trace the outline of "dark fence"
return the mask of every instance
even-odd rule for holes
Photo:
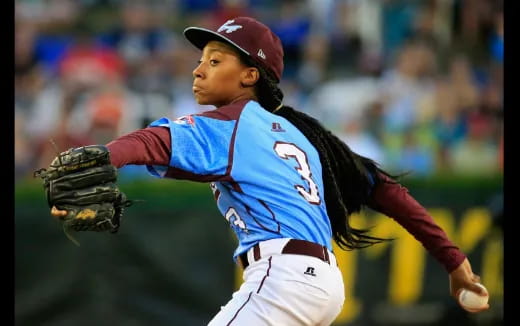
[[[132,198],[145,200],[127,209],[119,234],[78,234],[79,248],[66,238],[57,222],[51,218],[40,183],[27,182],[17,185],[15,195],[15,325],[112,325],[205,325],[229,298],[241,280],[241,273],[231,259],[236,240],[216,207],[208,185],[174,181],[154,180],[125,182],[120,187]],[[481,276],[491,295],[489,311],[476,315],[464,313],[449,295],[448,275],[416,240],[390,218],[368,211],[354,218],[358,226],[373,226],[374,234],[398,238],[393,243],[353,252],[335,250],[345,279],[346,303],[335,325],[502,325],[503,303],[502,178],[466,179],[447,177],[427,180],[410,180],[404,183],[415,197],[426,207],[455,243],[467,253],[475,272]]]

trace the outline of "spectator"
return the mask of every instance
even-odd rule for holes
[[[14,54],[15,60],[15,74],[14,78],[15,86],[15,106],[16,110],[20,110],[27,114],[30,110],[38,93],[40,92],[44,85],[44,80],[40,64],[37,57],[35,49],[37,34],[37,27],[29,21],[25,20],[18,20],[16,23],[15,38],[15,50]]]
[[[280,2],[280,8],[276,12],[276,16],[271,18],[269,24],[273,32],[280,37],[284,50],[284,77],[290,78],[296,74],[302,59],[303,47],[307,40],[310,30],[311,23],[306,8],[308,7],[295,0],[288,0]]]
[[[502,133],[503,121],[503,107],[504,103],[503,92],[503,66],[495,64],[492,64],[490,68],[490,77],[486,85],[481,90],[478,110],[476,110],[475,114],[480,114],[484,115],[491,125],[492,131],[490,136],[495,143],[498,143]]]
[[[154,23],[155,16],[150,4],[145,1],[137,0],[125,1],[122,5],[119,24],[102,34],[99,38],[101,43],[115,50],[125,62],[127,70],[126,80],[129,87],[134,90],[140,92],[155,90],[166,92],[169,76],[162,74],[165,63],[166,65],[165,56],[171,49],[175,40],[164,28]]]
[[[462,111],[468,113],[476,109],[478,105],[478,93],[479,91],[473,73],[472,67],[468,57],[459,53],[452,59],[450,64],[449,79],[450,88],[456,97],[455,101],[458,108]]]
[[[468,137],[463,140],[450,149],[449,156],[452,172],[463,175],[491,175],[499,171],[499,161],[498,163],[499,153],[498,146],[489,141],[490,131],[491,131],[489,123],[484,116],[472,116],[468,122]]]
[[[177,36],[168,31],[164,22],[164,13],[160,12],[167,9],[163,6],[155,6],[151,2],[140,0],[133,0],[122,3],[118,23],[107,31],[99,36],[101,43],[113,49],[120,55],[126,66],[126,72],[125,83],[128,88],[139,96],[139,101],[143,108],[142,117],[140,124],[143,128],[157,116],[167,114],[171,105],[171,90],[174,76],[170,74],[170,66],[179,64],[171,61],[173,52],[177,46]]]
[[[302,53],[301,63],[293,63],[299,66],[296,70],[296,75],[294,76],[289,75],[284,78],[296,78],[305,91],[311,91],[321,83],[325,79],[328,61],[329,51],[329,41],[323,34],[312,34],[308,36],[307,40],[301,49]]]
[[[337,134],[339,138],[347,144],[352,150],[360,155],[371,159],[381,164],[381,167],[385,168],[387,164],[384,151],[383,150],[380,143],[367,131],[363,123],[365,119],[354,119],[347,122],[344,128],[344,131]]]
[[[405,132],[404,137],[404,144],[396,166],[401,166],[403,170],[408,170],[418,177],[423,177],[432,175],[435,171],[435,152],[429,148],[420,143],[418,134],[414,128]]]
[[[434,53],[427,45],[422,42],[416,42],[414,41],[407,44],[401,49],[394,67],[392,67],[385,72],[381,79],[380,90],[382,97],[384,108],[384,112],[385,130],[389,132],[401,132],[411,127],[414,123],[417,117],[417,109],[418,105],[433,89],[433,81],[432,76],[436,68]]]
[[[363,111],[367,109],[370,104],[378,99],[378,84],[377,79],[370,76],[357,77],[328,80],[310,94],[308,104],[304,109],[320,119],[326,125],[330,128],[337,130],[341,129],[351,121],[359,119],[363,115]]]
[[[54,139],[59,149],[82,145],[91,142],[88,133],[90,127],[88,119],[84,119],[85,112],[83,106],[87,98],[97,89],[107,85],[120,83],[124,75],[123,63],[117,54],[112,50],[98,46],[91,35],[80,23],[76,31],[74,41],[68,48],[58,65],[59,79],[47,85],[45,89],[39,94],[27,123],[27,131],[37,151],[42,154],[42,165],[47,165],[50,158],[55,156],[56,149],[50,146],[49,139]]]
[[[25,118],[23,114],[17,112],[15,113],[14,130],[14,137],[15,141],[14,143],[15,175],[15,182],[19,181],[28,176],[32,173],[34,167],[33,162],[38,157],[35,157],[35,153],[29,141],[24,129],[25,123]]]
[[[405,0],[389,0],[387,1],[383,1],[384,4],[382,10],[382,28],[383,50],[385,61],[393,61],[397,52],[405,43],[409,39],[413,36],[414,22],[414,18],[420,8],[421,1]]]
[[[451,169],[448,156],[450,149],[466,137],[467,131],[466,117],[457,102],[457,95],[449,82],[441,79],[437,82],[434,99],[434,106],[436,111],[436,115],[433,122],[435,134],[440,146],[438,154],[439,168],[444,169]]]
[[[218,27],[224,22],[234,17],[249,16],[253,14],[247,0],[218,0],[217,8],[215,10],[209,11],[210,15],[210,21],[211,26]]]
[[[495,13],[495,26],[494,30],[491,35],[490,40],[490,47],[491,57],[494,62],[498,63],[503,64],[504,56],[504,21],[503,14],[500,10],[500,12]]]

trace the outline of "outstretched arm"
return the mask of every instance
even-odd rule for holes
[[[106,145],[110,152],[111,163],[118,168],[128,164],[145,165],[168,165],[170,160],[171,152],[171,146],[170,133],[168,128],[160,127],[149,127],[147,128],[138,130],[122,136],[112,141]]]
[[[128,164],[147,165],[168,165],[170,160],[171,146],[170,134],[168,129],[163,127],[148,127],[150,128],[141,129],[122,136],[112,141],[106,145],[110,152],[110,160],[113,165],[118,168]],[[52,206],[51,213],[54,217],[60,218],[67,215],[67,211],[58,209]]]
[[[408,189],[397,183],[384,175],[380,175],[383,182],[378,183],[373,190],[369,203],[369,207],[392,218],[402,226],[420,242],[443,266],[449,274],[450,286],[450,293],[455,299],[463,288],[485,295],[484,291],[478,286],[474,284],[480,280],[478,275],[473,274],[470,264],[467,258],[448,238],[446,234],[435,222],[424,207],[420,204],[409,194]],[[481,310],[487,309],[487,306]]]

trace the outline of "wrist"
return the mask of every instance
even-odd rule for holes
[[[459,248],[454,247],[450,247],[442,250],[437,258],[441,263],[447,272],[450,274],[455,270],[463,263],[467,256],[458,249]]]

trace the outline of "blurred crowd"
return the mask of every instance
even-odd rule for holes
[[[190,25],[217,27],[230,18],[241,15],[253,16],[270,26],[281,38],[285,53],[285,69],[281,87],[285,95],[284,102],[319,119],[359,154],[372,158],[389,171],[412,171],[413,175],[423,177],[444,173],[490,175],[502,173],[503,164],[503,1],[495,0],[202,0],[125,1],[72,0],[16,0],[15,7],[15,181],[31,177],[34,170],[48,165],[56,153],[75,146],[106,143],[118,136],[143,127],[162,116],[175,117],[211,109],[197,104],[191,94],[192,73],[201,53],[181,37],[183,29]],[[126,174],[139,177],[145,170],[129,169]]]

